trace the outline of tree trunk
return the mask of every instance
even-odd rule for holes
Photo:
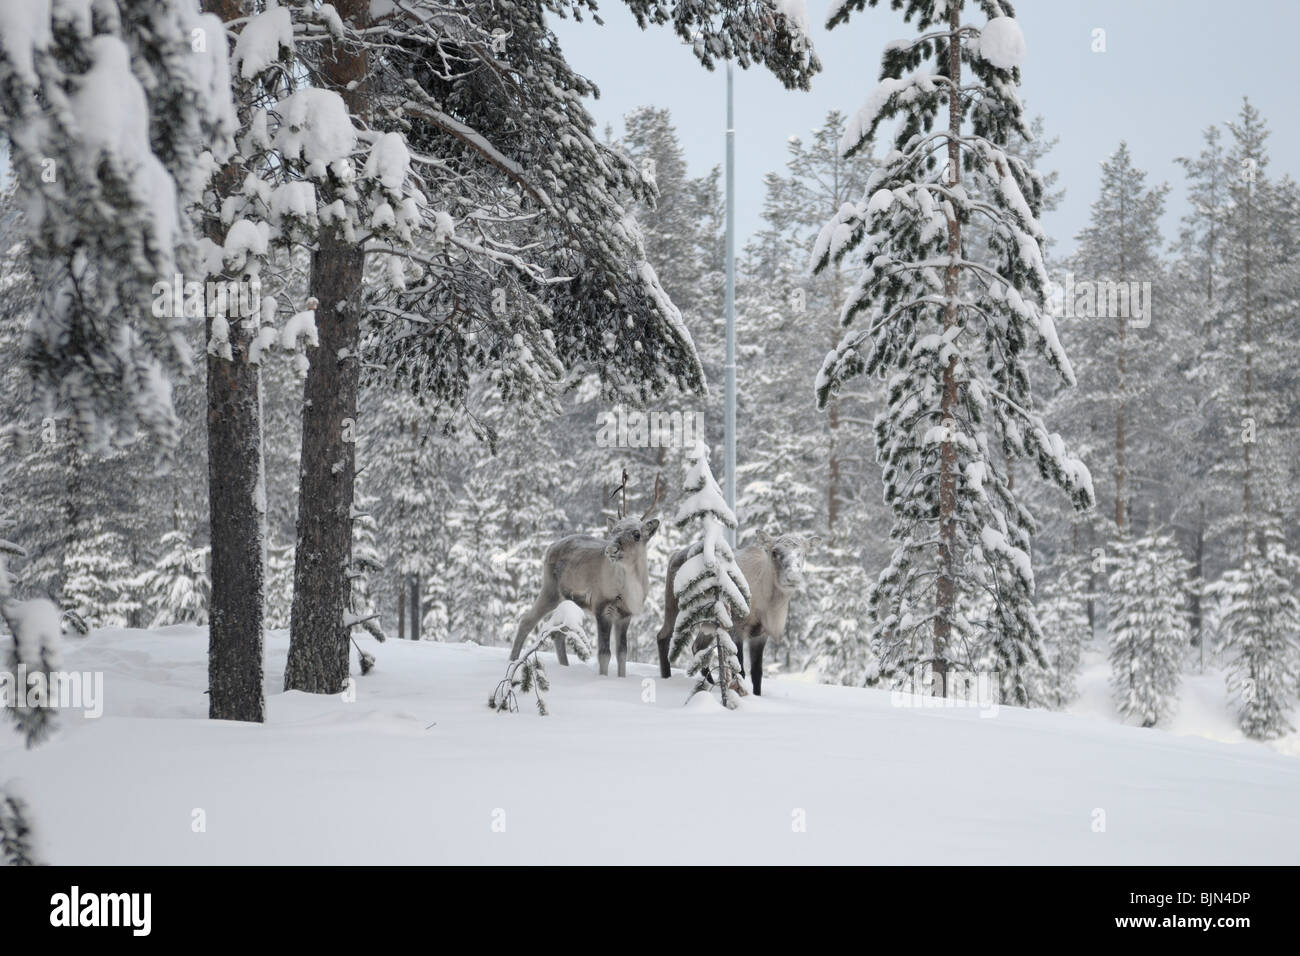
[[[955,609],[956,590],[956,448],[951,439],[941,443],[939,490],[939,574],[936,585],[936,611],[932,654],[937,680],[937,696],[947,696],[947,651]],[[960,181],[960,142],[962,111],[959,90],[961,85],[960,30],[960,4],[950,4],[948,65],[949,93],[948,184],[955,187]],[[959,267],[955,264],[961,249],[960,224],[955,215],[949,219],[947,251],[952,260],[945,270],[945,297],[944,330],[950,329],[958,323],[957,298],[959,287]],[[952,421],[958,401],[954,356],[944,368],[940,412],[941,423]]]
[[[286,689],[335,694],[343,689],[348,678],[349,632],[343,621],[350,608],[350,577],[355,459],[355,430],[360,369],[359,342],[364,250],[331,231],[321,233],[311,264],[311,293],[318,301],[316,320],[319,346],[311,356],[304,397],[297,540],[290,646],[285,678]],[[331,42],[321,60],[323,85],[340,93],[351,114],[365,114],[366,51]],[[366,25],[368,0],[340,0],[334,5],[341,18],[357,28]]]
[[[834,547],[836,543],[836,527],[839,515],[839,508],[841,477],[841,462],[838,453],[838,431],[840,426],[839,399],[832,397],[828,403],[828,426],[829,430],[828,449],[827,514],[828,525],[827,546]],[[832,315],[838,316],[841,297],[840,271],[836,265],[831,276],[831,297]],[[830,348],[835,349],[838,344],[839,333],[838,322],[833,322]],[[838,170],[834,191],[838,199]]]
[[[405,639],[406,635],[405,620],[406,622],[406,598],[405,575],[399,576],[398,591],[398,635],[399,639]]]
[[[1114,477],[1115,485],[1115,519],[1117,531],[1122,537],[1126,524],[1126,487],[1127,483],[1126,460],[1127,449],[1126,364],[1126,336],[1127,330],[1125,316],[1119,315],[1118,320],[1118,345],[1116,358],[1117,376],[1117,399],[1115,429],[1116,456]],[[1124,243],[1126,239],[1126,222],[1122,189],[1120,195],[1120,221],[1118,225],[1118,235],[1120,243],[1120,281],[1127,281],[1128,271]]]
[[[261,722],[265,720],[263,677],[265,542],[264,485],[260,385],[260,371],[248,361],[249,344],[257,331],[238,319],[228,322],[232,361],[207,355],[207,408],[211,591],[209,613],[209,718]],[[243,16],[241,0],[204,0],[203,8],[228,22]],[[214,187],[218,199],[235,192],[240,185],[236,168],[228,167],[219,173]],[[214,215],[205,225],[205,235],[216,243],[224,241],[224,225]],[[211,317],[207,318],[207,335],[211,334]]]
[[[1252,284],[1253,274],[1253,184],[1247,181],[1246,192],[1246,250],[1244,274],[1245,288],[1244,316],[1245,362],[1245,376],[1244,409],[1246,418],[1252,417],[1253,397],[1253,330],[1252,326],[1253,292]],[[1252,485],[1253,475],[1251,451],[1251,442],[1242,440],[1243,462],[1243,559],[1249,559],[1252,549],[1251,537],[1253,502]],[[1257,423],[1252,423],[1255,428],[1252,438],[1258,434]]]
[[[1204,542],[1205,537],[1204,518],[1205,504],[1201,501],[1199,509],[1199,517],[1196,533],[1193,580],[1194,588],[1191,593],[1189,614],[1193,644],[1198,647],[1200,654],[1201,671],[1204,671],[1205,650],[1204,645],[1202,597]]]
[[[422,621],[421,608],[420,575],[416,573],[411,576],[410,597],[411,639],[417,641],[421,640]]]
[[[313,352],[305,389],[300,470],[300,488],[290,646],[285,678],[285,689],[321,693],[340,693],[348,678],[349,630],[343,620],[350,606],[351,520],[355,471],[355,424],[359,381],[358,342],[363,252],[338,238],[322,236],[312,262],[311,289],[319,302],[316,318],[319,347]]]

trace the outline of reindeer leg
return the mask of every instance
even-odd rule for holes
[[[670,644],[672,632],[672,622],[666,620],[657,636],[657,643],[661,677],[665,679],[671,677],[671,667],[669,659]]]
[[[620,617],[615,625],[615,634],[618,677],[626,677],[626,665],[628,649],[628,633],[631,617]]]
[[[762,658],[766,640],[765,636],[760,632],[756,632],[748,641],[752,683],[754,695],[761,696],[762,669]]]
[[[609,663],[611,655],[610,646],[610,638],[611,624],[605,608],[601,607],[596,614],[598,637],[598,654],[599,672],[601,676],[607,676]]]
[[[525,640],[540,620],[556,608],[560,602],[558,593],[550,589],[543,589],[533,606],[522,618],[518,627],[510,655],[510,660],[517,660]],[[567,664],[567,659],[562,648],[557,651],[557,656],[561,664]],[[560,643],[557,638],[557,648]]]

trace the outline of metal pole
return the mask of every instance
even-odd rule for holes
[[[733,76],[732,63],[727,62],[726,175],[726,230],[725,253],[726,259],[725,302],[725,494],[728,507],[735,513],[736,505],[736,427],[735,304],[735,201],[734,178],[734,143]],[[736,533],[733,529],[728,535],[732,545],[736,545]]]

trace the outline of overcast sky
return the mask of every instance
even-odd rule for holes
[[[1043,114],[1049,135],[1060,140],[1043,167],[1057,170],[1066,193],[1062,207],[1044,219],[1059,254],[1071,250],[1096,194],[1100,163],[1124,139],[1152,181],[1171,183],[1165,239],[1172,240],[1185,205],[1183,177],[1173,158],[1198,152],[1203,128],[1234,118],[1245,94],[1270,123],[1271,174],[1300,172],[1296,156],[1300,102],[1295,41],[1300,32],[1299,0],[1241,0],[1234,4],[1204,0],[1024,0],[1015,4],[1028,47],[1021,94],[1031,114]],[[635,107],[649,104],[670,109],[695,176],[724,160],[725,74],[706,71],[667,27],[640,32],[621,0],[605,0],[600,11],[607,24],[560,22],[555,25],[569,62],[600,86],[602,97],[589,105],[602,127],[608,122],[621,131],[621,117]],[[805,135],[832,109],[853,114],[876,82],[883,44],[914,32],[893,10],[868,10],[830,32],[822,27],[828,0],[808,0],[813,41],[824,65],[810,92],[791,92],[756,67],[736,74],[737,160],[737,223],[743,241],[759,224],[763,174],[784,164],[786,139],[792,134]],[[1105,30],[1106,52],[1092,53],[1094,29]]]

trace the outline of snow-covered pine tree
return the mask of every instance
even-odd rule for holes
[[[734,710],[737,692],[743,693],[736,647],[730,633],[734,621],[742,619],[749,613],[750,590],[727,539],[727,529],[735,530],[737,522],[711,472],[708,447],[700,439],[688,453],[684,481],[685,496],[678,508],[675,524],[680,528],[689,526],[698,529],[699,536],[688,547],[686,556],[671,582],[679,608],[672,639],[671,656],[675,658],[689,645],[695,652],[686,674],[698,678],[690,696],[708,689],[711,683],[719,689],[723,705]]]
[[[1149,488],[1156,476],[1163,477],[1170,454],[1180,450],[1169,445],[1168,428],[1155,424],[1157,410],[1167,410],[1172,393],[1169,368],[1171,349],[1153,347],[1154,337],[1170,316],[1152,317],[1152,302],[1162,301],[1161,220],[1167,186],[1146,186],[1146,173],[1135,165],[1127,143],[1121,142],[1117,150],[1102,163],[1099,196],[1092,204],[1089,225],[1078,235],[1079,246],[1066,265],[1075,279],[1062,290],[1072,301],[1063,303],[1061,322],[1068,332],[1073,350],[1083,358],[1074,364],[1080,387],[1060,393],[1053,412],[1076,435],[1100,434],[1093,460],[1111,460],[1100,494],[1110,493],[1113,525],[1102,540],[1124,531],[1129,523],[1134,487]],[[1133,301],[1129,290],[1145,288],[1140,283],[1150,283],[1153,300],[1141,304],[1145,314],[1137,315],[1139,302]],[[1110,296],[1104,283],[1117,283],[1123,295]]]
[[[920,37],[887,45],[879,84],[839,143],[846,156],[865,148],[888,117],[899,120],[891,151],[872,175],[863,200],[845,205],[823,229],[811,256],[815,272],[831,267],[855,250],[864,267],[841,315],[845,325],[864,314],[868,328],[849,332],[826,358],[815,382],[823,406],[846,381],[862,373],[888,377],[888,407],[875,422],[877,458],[884,469],[885,497],[894,515],[895,554],[873,590],[874,639],[886,676],[900,675],[923,663],[939,674],[938,693],[946,692],[946,671],[985,658],[997,666],[1005,702],[1026,703],[1029,695],[1023,671],[1042,664],[1041,634],[1032,603],[1033,579],[1030,549],[1034,520],[1008,481],[1008,459],[1029,463],[1084,510],[1094,502],[1089,473],[1034,411],[1027,359],[1036,350],[1067,384],[1074,374],[1044,306],[1043,232],[1037,219],[1044,196],[1044,178],[1006,148],[1032,136],[1016,94],[1025,44],[1010,3],[994,1],[899,0],[906,19],[914,21]],[[988,261],[970,260],[963,229],[975,217],[982,218]],[[826,25],[834,28],[875,0],[851,0],[833,6]],[[966,613],[980,595],[993,597],[988,618],[971,620]],[[961,23],[961,10],[972,5],[989,17],[983,27]]]
[[[839,111],[830,111],[809,138],[789,137],[785,169],[766,175],[762,229],[748,249],[740,300],[742,340],[745,327],[751,327],[760,346],[740,352],[746,382],[760,381],[788,397],[744,416],[758,440],[746,443],[749,460],[771,456],[797,457],[803,480],[820,487],[824,501],[815,525],[800,528],[824,527],[829,548],[848,543],[850,551],[861,546],[849,529],[839,527],[842,514],[863,508],[862,496],[877,505],[876,495],[861,495],[862,479],[871,466],[845,446],[840,430],[842,416],[851,421],[870,416],[865,396],[843,392],[830,399],[824,416],[805,406],[799,396],[806,390],[806,364],[817,361],[840,339],[839,316],[851,278],[841,265],[810,279],[801,268],[822,224],[845,204],[860,199],[875,162],[866,150],[847,157],[838,149],[847,121]],[[769,363],[764,353],[778,348],[792,361]],[[865,383],[872,400],[882,391],[873,383]],[[791,414],[799,414],[800,427],[791,427]],[[741,509],[747,524],[752,524],[747,509]],[[809,457],[816,463],[811,472],[807,466]]]
[[[384,563],[379,551],[377,522],[373,511],[377,500],[359,487],[353,513],[353,530],[350,614],[356,628],[363,630],[379,642],[384,642],[387,636],[381,624],[380,614],[371,597],[370,579],[372,575],[378,575],[383,571]],[[367,655],[359,651],[364,662]]]
[[[1295,412],[1286,398],[1293,393],[1284,386],[1297,361],[1297,341],[1292,327],[1297,290],[1284,284],[1292,274],[1286,232],[1295,233],[1295,222],[1279,223],[1288,210],[1283,198],[1285,184],[1268,176],[1267,125],[1256,108],[1245,100],[1236,120],[1228,124],[1232,138],[1227,157],[1229,175],[1222,238],[1217,247],[1223,257],[1215,326],[1215,349],[1206,358],[1221,419],[1226,422],[1232,452],[1211,472],[1211,484],[1225,500],[1230,494],[1238,502],[1217,530],[1233,565],[1242,566],[1245,556],[1262,548],[1256,538],[1271,513],[1288,494],[1286,476],[1292,461],[1284,442],[1288,420]]]
[[[193,366],[182,332],[187,318],[154,308],[156,282],[193,271],[196,249],[185,209],[197,199],[211,161],[229,152],[233,118],[225,51],[217,18],[199,14],[194,4],[167,0],[135,0],[89,5],[83,3],[7,4],[0,14],[0,130],[7,139],[11,169],[37,212],[29,218],[32,260],[41,279],[42,297],[26,338],[27,359],[39,385],[59,404],[70,406],[81,433],[98,445],[118,432],[133,433],[139,425],[167,439],[175,439],[175,421],[167,381]]]
[[[1139,539],[1123,538],[1114,545],[1108,584],[1111,678],[1117,709],[1122,716],[1138,719],[1143,727],[1153,727],[1171,713],[1176,702],[1183,659],[1190,642],[1186,608],[1186,584],[1190,568],[1171,536],[1154,531]]]
[[[1087,612],[1091,578],[1088,560],[1085,556],[1067,555],[1056,561],[1054,576],[1041,587],[1037,602],[1039,620],[1044,640],[1044,654],[1047,666],[1041,677],[1042,687],[1036,696],[1052,709],[1062,710],[1078,696],[1076,682],[1083,649],[1091,642],[1092,634]]]
[[[264,601],[265,626],[269,629],[285,629],[289,627],[292,604],[292,595],[294,562],[294,548],[292,540],[285,542],[273,537],[268,543]]]
[[[153,567],[140,575],[136,583],[142,602],[153,613],[147,627],[156,628],[173,624],[191,623],[204,626],[208,622],[211,580],[208,568],[210,548],[195,545],[189,532],[177,528],[166,533],[160,543],[160,553]]]
[[[58,607],[45,598],[17,600],[8,568],[10,559],[25,557],[25,551],[14,543],[0,539],[0,614],[12,637],[13,645],[6,657],[7,672],[12,682],[10,691],[15,697],[6,709],[29,748],[45,740],[57,726],[57,701],[50,696],[51,677],[60,667],[60,643],[62,615]],[[39,680],[33,687],[32,678]]]
[[[128,559],[123,535],[96,515],[90,515],[65,555],[62,598],[66,606],[77,613],[92,627],[117,628],[130,626],[132,614],[142,607],[138,594],[138,570]]]
[[[871,644],[869,628],[871,580],[865,569],[856,564],[825,566],[808,564],[806,570],[809,591],[806,601],[812,607],[805,609],[800,602],[797,621],[806,631],[802,643],[812,650],[812,661],[821,682],[860,687],[873,686],[880,678],[880,667]]]
[[[1218,651],[1228,656],[1226,680],[1229,698],[1236,706],[1242,730],[1248,737],[1267,740],[1293,731],[1290,716],[1300,680],[1300,599],[1297,595],[1297,585],[1300,580],[1300,558],[1288,551],[1277,520],[1261,521],[1259,551],[1249,554],[1241,567],[1231,569],[1206,590],[1224,600],[1220,622],[1223,636]]]
[[[504,538],[503,526],[508,516],[508,506],[503,497],[497,497],[494,477],[487,468],[481,467],[470,474],[451,507],[447,517],[447,530],[450,542],[445,561],[436,577],[429,580],[425,597],[439,595],[446,603],[448,622],[447,640],[469,641],[488,646],[499,643],[503,637],[507,619],[505,607],[511,583],[504,561],[509,544]],[[439,640],[443,635],[429,635]]]
[[[1232,173],[1228,166],[1219,127],[1211,125],[1203,133],[1203,147],[1195,157],[1180,157],[1175,161],[1186,171],[1188,211],[1183,215],[1172,270],[1174,281],[1170,283],[1172,328],[1179,342],[1183,408],[1172,431],[1180,442],[1179,469],[1167,476],[1174,487],[1175,506],[1169,521],[1192,528],[1193,581],[1188,611],[1193,643],[1204,653],[1206,642],[1203,584],[1207,576],[1207,541],[1211,527],[1222,527],[1225,507],[1235,499],[1209,478],[1229,449],[1222,437],[1230,431],[1224,416],[1230,411],[1216,401],[1213,363],[1206,360],[1213,353],[1218,332],[1216,318],[1222,282],[1222,247],[1228,198],[1227,185]]]

